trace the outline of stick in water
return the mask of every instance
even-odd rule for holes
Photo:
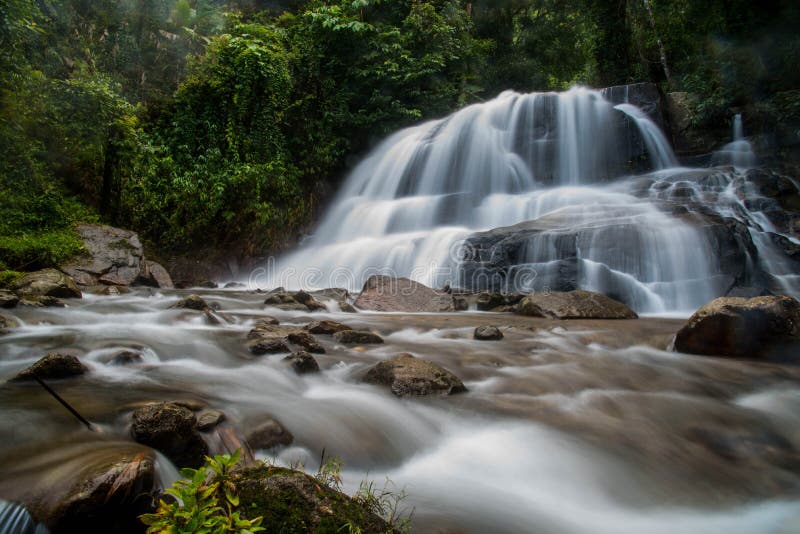
[[[33,376],[36,381],[52,396],[61,404],[73,415],[91,431],[98,432],[98,429],[87,420],[68,403],[62,398],[43,381],[35,373]]]

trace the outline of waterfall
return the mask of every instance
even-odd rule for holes
[[[741,113],[737,113],[734,117],[732,128],[732,141],[724,146],[713,154],[712,159],[712,164],[717,165],[732,165],[738,170],[744,170],[752,168],[757,165],[757,159],[753,150],[752,144],[744,137],[744,131]]]
[[[370,275],[379,273],[406,276],[432,286],[455,285],[478,290],[478,284],[465,278],[462,241],[479,232],[529,221],[540,223],[522,252],[511,259],[512,270],[527,266],[534,273],[523,286],[505,283],[505,290],[536,290],[549,287],[553,276],[564,276],[563,260],[573,261],[575,286],[605,292],[644,312],[688,311],[727,291],[734,281],[714,250],[720,240],[707,216],[693,204],[719,192],[712,182],[699,185],[686,177],[660,128],[640,109],[629,103],[614,105],[598,91],[577,87],[563,93],[519,93],[508,90],[489,102],[471,105],[443,119],[430,121],[396,132],[381,143],[352,171],[312,237],[299,249],[279,259],[262,281],[270,287],[345,287],[356,291]],[[652,174],[633,175],[649,168]],[[733,123],[741,132],[741,119]],[[672,215],[677,210],[691,215]]]

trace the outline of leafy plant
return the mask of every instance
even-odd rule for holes
[[[148,526],[147,533],[182,534],[228,533],[247,534],[265,530],[260,525],[263,518],[245,519],[239,510],[239,498],[235,491],[235,487],[229,479],[230,472],[242,459],[238,450],[231,455],[221,455],[206,458],[206,464],[200,469],[182,469],[181,474],[186,478],[177,481],[164,492],[175,499],[171,502],[161,498],[155,513],[140,516],[141,521]]]

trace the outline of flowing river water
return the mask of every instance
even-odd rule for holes
[[[313,314],[264,307],[263,294],[229,290],[201,290],[200,296],[218,304],[231,323],[208,325],[202,313],[167,308],[187,292],[139,289],[130,294],[69,300],[69,308],[18,309],[23,326],[0,338],[0,378],[7,379],[51,350],[75,351],[91,369],[84,377],[51,383],[56,390],[104,433],[90,433],[36,384],[4,383],[0,388],[0,498],[17,501],[38,492],[54,496],[89,464],[138,446],[128,438],[131,411],[145,401],[190,400],[226,412],[228,426],[239,432],[269,415],[279,420],[296,436],[293,445],[278,451],[257,451],[258,456],[287,464],[299,461],[315,472],[322,450],[343,460],[345,490],[355,492],[361,480],[390,481],[409,495],[401,507],[414,508],[414,532],[662,532],[787,533],[800,531],[800,367],[684,355],[666,350],[682,319],[650,317],[629,321],[576,320],[559,321],[485,312],[418,314],[320,312]],[[358,347],[338,345],[330,336],[317,335],[327,353],[316,355],[323,371],[299,377],[281,363],[282,355],[253,357],[244,340],[256,318],[273,315],[283,323],[301,325],[324,317],[382,334],[386,344]],[[442,398],[395,398],[387,389],[359,382],[368,367],[398,352],[409,352],[443,365],[463,380],[469,392]],[[472,329],[481,324],[499,325],[506,338],[492,342],[472,340]],[[110,356],[125,348],[141,352],[142,362],[114,366]],[[159,472],[165,484],[177,475],[167,460],[159,457]]]

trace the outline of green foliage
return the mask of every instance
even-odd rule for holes
[[[9,270],[2,270],[0,273],[0,288],[6,289],[10,289],[15,283],[18,280],[25,274],[17,271]],[[0,263],[0,267],[2,266]]]
[[[185,478],[177,481],[164,492],[173,497],[172,503],[161,498],[155,513],[140,516],[141,521],[148,526],[147,533],[152,534],[160,533],[179,534],[223,533],[227,532],[247,534],[265,530],[260,526],[261,518],[245,519],[239,509],[239,497],[235,491],[235,487],[230,481],[230,472],[241,460],[239,449],[232,455],[222,455],[211,458],[206,456],[206,464],[200,469],[184,469],[180,472]]]

